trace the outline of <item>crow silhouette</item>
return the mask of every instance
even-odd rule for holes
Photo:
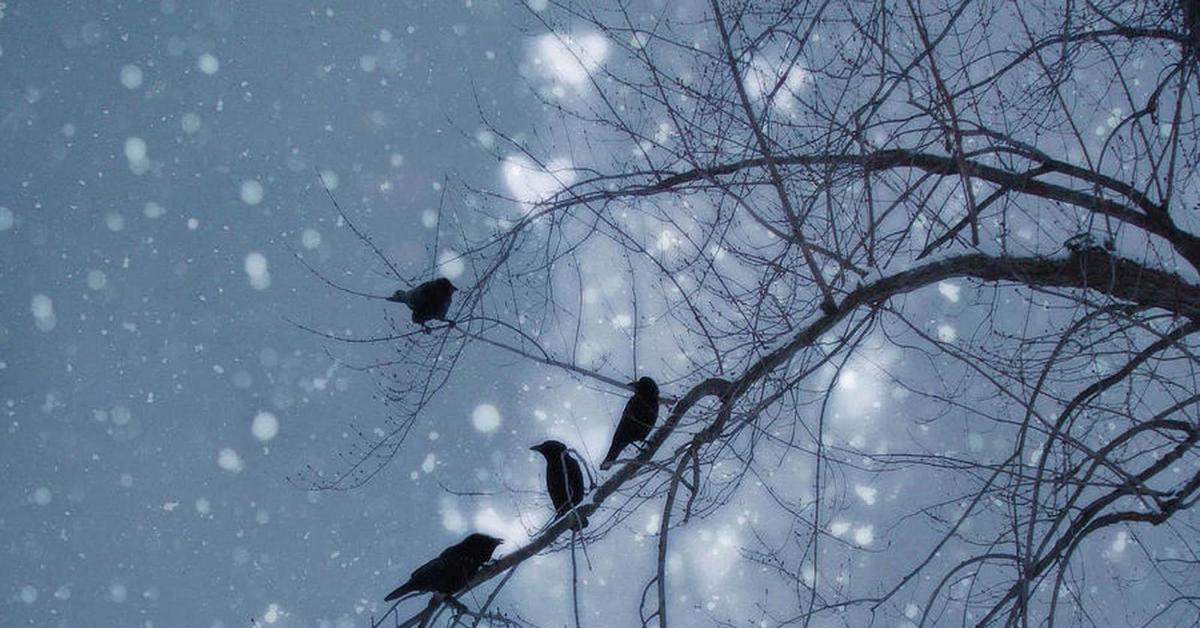
[[[585,492],[581,467],[562,442],[555,440],[547,440],[529,449],[541,453],[546,462],[546,475],[547,491],[555,508],[555,520],[569,514],[582,500]],[[588,518],[581,513],[575,512],[579,519],[573,523],[572,528],[579,531],[588,525]]]
[[[642,377],[629,385],[634,388],[634,393],[625,406],[611,443],[610,448],[599,468],[603,470],[610,468],[623,449],[629,445],[647,439],[658,417],[659,390],[655,381],[648,377]]]
[[[453,326],[454,323],[446,318],[453,294],[457,289],[450,280],[443,277],[425,282],[410,290],[398,290],[385,300],[405,304],[410,308],[412,315],[412,322],[424,327],[429,320],[442,320]]]
[[[422,565],[412,572],[407,582],[398,587],[385,597],[385,601],[391,601],[415,594],[428,592],[450,596],[466,587],[470,580],[491,557],[495,550],[503,541],[485,534],[473,533],[462,541],[443,550],[438,556]]]

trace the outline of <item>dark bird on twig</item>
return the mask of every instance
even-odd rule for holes
[[[384,601],[392,601],[409,595],[428,592],[450,596],[466,587],[470,580],[491,557],[495,550],[503,541],[485,534],[473,533],[459,543],[445,549],[435,558],[422,565],[412,572],[408,581],[387,595]]]
[[[547,440],[529,449],[541,453],[546,462],[546,476],[547,490],[555,509],[555,520],[567,515],[581,503],[585,492],[581,467],[565,445],[558,440]],[[587,517],[575,510],[578,520],[572,525],[573,529],[580,530],[588,525]]]
[[[629,445],[647,439],[658,417],[659,390],[655,381],[648,377],[642,377],[629,385],[636,391],[625,406],[608,452],[599,468],[603,470],[609,469],[623,449]]]
[[[429,320],[443,320],[453,327],[454,323],[446,318],[453,294],[457,289],[450,280],[443,277],[425,282],[410,290],[398,290],[385,300],[408,305],[412,313],[412,322],[424,326]]]

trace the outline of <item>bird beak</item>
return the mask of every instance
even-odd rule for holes
[[[541,452],[540,445],[537,445],[529,448],[529,450],[534,451]]]

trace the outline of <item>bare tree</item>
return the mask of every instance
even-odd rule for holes
[[[1197,153],[1198,11],[1192,0],[751,2],[709,0],[657,6],[562,4],[536,16],[587,77],[564,96],[561,85],[538,91],[554,118],[534,142],[495,129],[498,157],[556,184],[540,194],[465,189],[460,196],[476,213],[454,234],[471,278],[454,327],[422,334],[395,320],[389,336],[375,339],[395,354],[378,362],[391,415],[386,430],[366,435],[348,470],[311,478],[322,488],[356,487],[388,464],[428,401],[452,378],[461,356],[479,346],[500,349],[543,368],[616,391],[636,372],[656,375],[669,410],[643,451],[603,480],[581,509],[595,521],[587,540],[596,542],[641,508],[658,511],[657,571],[646,574],[641,613],[645,626],[676,623],[667,557],[676,531],[747,498],[772,510],[748,523],[738,553],[761,568],[753,616],[709,616],[722,625],[894,624],[939,625],[1185,625],[1200,613],[1200,563],[1195,506],[1200,489],[1197,339],[1200,311]],[[562,519],[487,569],[476,585],[508,573],[535,554],[569,547],[570,522]],[[604,61],[578,38],[584,32],[604,38]],[[871,526],[853,524],[855,513],[874,503]]]

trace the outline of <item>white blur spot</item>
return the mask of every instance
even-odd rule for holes
[[[6,231],[12,228],[15,223],[15,215],[9,208],[0,206],[0,232]]]
[[[956,341],[958,337],[956,329],[953,325],[947,324],[942,324],[937,329],[937,334],[940,341],[944,343],[952,343]]]
[[[436,465],[436,455],[433,453],[428,453],[423,460],[421,467],[422,471],[426,474],[432,473],[435,469]]]
[[[311,228],[307,228],[302,232],[301,241],[303,247],[310,250],[318,248],[321,243],[321,234],[315,229]]]
[[[920,612],[919,607],[912,603],[908,603],[904,610],[905,617],[911,620],[916,618]]]
[[[609,50],[608,40],[601,35],[593,33],[577,37],[562,34],[548,33],[538,38],[535,44],[533,63],[541,68],[549,77],[558,82],[580,87],[587,82],[591,73],[604,62]]]
[[[856,529],[853,536],[855,543],[861,546],[866,546],[871,544],[874,540],[873,525],[867,525],[865,526],[861,526]]]
[[[855,485],[855,492],[861,501],[867,505],[875,505],[877,498],[877,489],[864,485]]]
[[[181,129],[187,134],[191,135],[199,131],[201,124],[201,119],[197,114],[189,112],[183,115],[180,120]]]
[[[241,458],[237,452],[231,448],[222,448],[218,454],[217,463],[220,468],[231,473],[240,473],[244,468],[244,464]]]
[[[459,534],[465,531],[467,527],[467,520],[449,497],[443,497],[440,507],[441,524],[447,531]]]
[[[148,157],[148,149],[144,140],[136,136],[131,136],[126,139],[124,145],[124,154],[128,161],[128,165],[133,173],[139,175],[143,174],[149,170],[150,163]]]
[[[959,303],[961,288],[955,284],[947,282],[939,282],[938,286],[938,290],[941,295],[952,303]]]
[[[438,262],[441,275],[452,280],[457,278],[462,275],[465,270],[465,262],[462,256],[454,250],[443,250],[438,257]]]
[[[846,533],[850,529],[851,525],[849,522],[843,521],[835,521],[830,523],[829,531],[835,537],[840,537]]]
[[[156,219],[162,217],[167,211],[157,203],[153,201],[147,201],[144,206],[144,215],[150,219]]]
[[[122,214],[115,212],[108,212],[105,217],[105,224],[110,231],[119,232],[123,230],[125,226],[125,220]]]
[[[35,325],[39,331],[46,332],[52,331],[56,325],[56,317],[51,298],[43,294],[36,294],[31,301],[31,311],[35,320]]]
[[[50,504],[52,500],[52,492],[45,486],[36,488],[32,497],[34,503],[40,506],[45,506]]]
[[[24,585],[21,589],[19,594],[21,601],[27,604],[33,604],[38,599],[38,591],[33,585]]]
[[[187,224],[187,228],[190,230],[196,230],[199,226],[199,220],[193,217],[188,219]]]
[[[778,67],[765,59],[756,57],[751,62],[746,71],[745,83],[747,96],[758,101],[769,97],[771,106],[783,111],[791,111],[795,108],[797,100],[795,95],[810,81],[809,73],[793,64]]]
[[[197,513],[201,515],[207,515],[211,510],[211,503],[205,498],[201,497],[201,498],[196,499],[194,506]]]
[[[120,80],[123,86],[130,90],[134,90],[140,87],[143,82],[143,72],[139,66],[135,64],[128,64],[123,66],[120,72]]]
[[[127,588],[122,583],[112,583],[109,588],[109,595],[111,600],[116,603],[121,603],[125,602],[128,596]]]
[[[473,427],[480,432],[489,433],[496,431],[499,427],[501,423],[501,416],[499,411],[494,405],[485,403],[479,405],[473,410],[471,419]]]
[[[437,226],[438,216],[437,212],[431,209],[425,209],[422,213],[421,221],[423,226],[428,229],[432,229]]]
[[[167,512],[172,512],[179,507],[179,502],[175,501],[169,502],[163,502],[162,509]]]
[[[537,12],[542,12],[547,8],[548,4],[548,0],[526,0],[526,4],[532,11]]]
[[[251,430],[254,437],[261,442],[266,443],[273,439],[277,436],[279,429],[279,422],[276,416],[269,412],[263,411],[259,411],[252,420]]]
[[[1116,535],[1109,547],[1106,553],[1106,557],[1110,559],[1115,559],[1126,550],[1129,542],[1129,535],[1127,531],[1121,530]]]
[[[242,182],[240,188],[240,198],[246,205],[254,206],[258,204],[262,201],[264,194],[264,190],[262,184],[253,179],[249,179]]]
[[[208,75],[213,75],[219,70],[220,64],[217,58],[213,55],[209,53],[202,53],[197,60],[197,67],[204,73]]]
[[[92,270],[88,273],[86,281],[89,288],[96,291],[101,290],[107,285],[107,276],[102,270]]]
[[[572,184],[576,178],[576,171],[567,159],[553,159],[544,169],[520,154],[506,157],[501,166],[502,176],[505,184],[514,199],[524,205],[527,211],[535,204],[551,197]]]
[[[842,371],[838,376],[837,386],[841,389],[846,390],[854,390],[858,385],[858,374],[856,371],[847,369]]]
[[[277,603],[270,603],[263,615],[263,621],[267,624],[273,624],[287,615],[282,610]]]
[[[502,545],[498,552],[503,551],[506,547],[511,547],[514,540],[527,538],[526,530],[519,519],[506,519],[490,506],[484,506],[474,517],[474,527],[481,532],[508,541],[507,545]]]
[[[323,185],[325,187],[332,191],[337,189],[340,184],[340,178],[337,173],[331,170],[322,170],[320,173],[320,178]]]
[[[256,252],[252,252],[245,257],[244,264],[244,270],[252,287],[257,290],[263,290],[269,287],[271,283],[271,278],[269,272],[267,259],[260,253]]]

